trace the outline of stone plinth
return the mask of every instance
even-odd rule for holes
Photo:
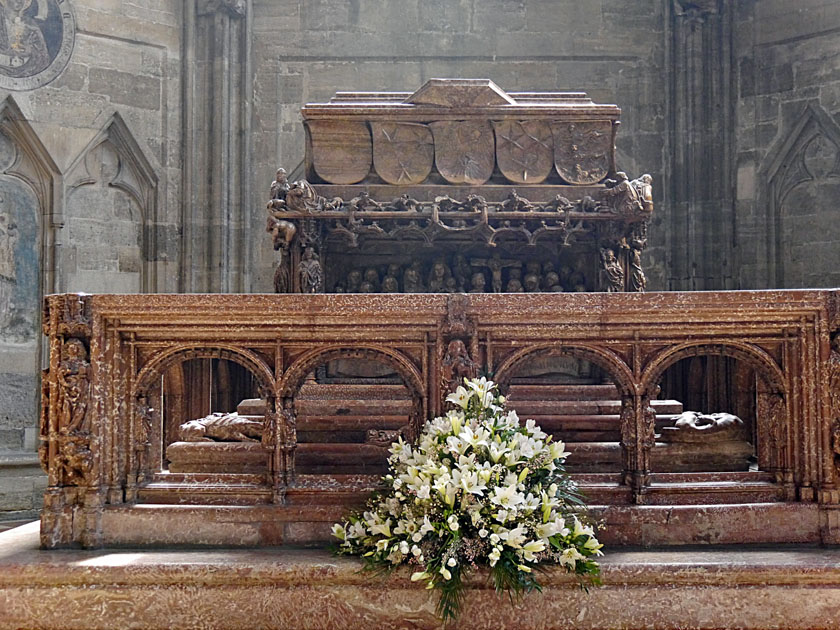
[[[321,550],[272,549],[141,551],[135,550],[83,551],[39,551],[37,522],[0,534],[0,628],[36,627],[44,630],[133,628],[139,630],[178,628],[227,629],[280,628],[284,629],[441,628],[434,614],[435,595],[409,580],[408,570],[380,579],[361,573],[358,560],[334,557]],[[603,586],[584,593],[564,571],[554,569],[540,575],[544,593],[531,595],[515,606],[495,594],[484,572],[473,575],[460,622],[449,627],[470,629],[575,628],[589,630],[658,628],[840,629],[840,551],[792,546],[778,549],[724,548],[608,552],[602,561]]]

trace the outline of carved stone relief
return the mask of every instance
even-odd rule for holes
[[[523,184],[540,183],[550,174],[553,164],[552,139],[551,128],[546,121],[506,121],[493,121],[496,141],[497,161],[500,170],[510,182]]]
[[[607,121],[557,123],[550,125],[554,138],[554,160],[557,171],[561,177],[569,183],[578,185],[593,184],[602,180],[609,173],[612,137],[611,124]]]
[[[438,170],[447,181],[454,184],[480,185],[487,181],[492,173],[495,163],[495,149],[493,129],[488,121],[439,121],[430,124],[435,140],[435,162]]]
[[[373,161],[377,174],[390,184],[398,185],[405,184],[418,184],[425,180],[431,171],[434,161],[434,142],[431,130],[427,125],[412,123],[384,123],[372,122],[371,126],[373,141]]]

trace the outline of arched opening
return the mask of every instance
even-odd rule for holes
[[[571,454],[565,462],[569,473],[608,474],[617,481],[624,465],[621,441],[621,422],[622,400],[627,395],[628,386],[624,379],[616,376],[617,370],[606,358],[584,348],[545,348],[526,351],[501,366],[496,376],[508,397],[508,406],[516,410],[521,420],[534,419],[543,430],[566,443],[566,448]]]
[[[224,349],[208,348],[170,351],[150,364],[139,374],[136,399],[137,408],[136,435],[139,452],[137,456],[138,481],[153,479],[161,475],[181,475],[214,474],[253,475],[264,481],[272,470],[271,457],[273,450],[272,420],[274,416],[275,405],[267,368],[255,358]]]
[[[751,473],[773,480],[773,473],[785,468],[782,455],[786,429],[783,388],[778,377],[761,358],[742,348],[714,344],[680,348],[660,361],[650,380],[658,385],[651,392],[659,397],[679,401],[679,405],[668,413],[657,413],[655,421],[655,445],[651,453],[651,468],[657,480],[668,481],[668,474],[693,473]]]
[[[407,364],[388,354],[371,349],[334,348],[299,360],[287,373],[280,389],[285,408],[292,401],[295,439],[293,473],[299,486],[326,476],[342,481],[359,476],[380,476],[387,471],[388,447],[401,436],[409,440],[415,438],[423,418],[423,403],[419,378]]]

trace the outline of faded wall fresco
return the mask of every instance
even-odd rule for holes
[[[0,342],[20,343],[34,340],[37,328],[39,301],[39,254],[38,201],[30,187],[21,181],[8,175],[0,175]],[[0,161],[9,162],[11,144],[4,137],[0,142]]]

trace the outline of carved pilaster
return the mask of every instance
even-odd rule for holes
[[[668,287],[673,290],[735,289],[732,278],[735,267],[734,216],[732,186],[734,126],[734,74],[732,64],[732,2],[728,0],[674,0],[671,6],[671,36],[668,42],[669,72],[669,91],[671,187],[666,193],[670,200],[670,218],[669,243],[671,276]]]
[[[244,242],[250,230],[250,119],[252,84],[250,0],[192,0],[185,10],[185,54],[183,60],[185,71],[185,131],[183,247],[182,291],[247,292],[250,281],[250,247]]]

